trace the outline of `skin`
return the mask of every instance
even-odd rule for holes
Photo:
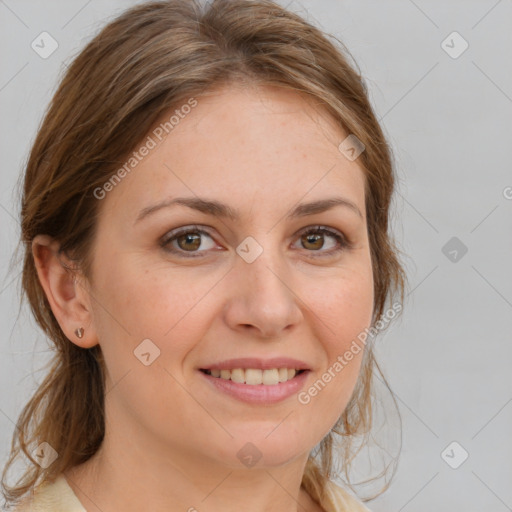
[[[57,320],[70,341],[85,349],[100,343],[107,367],[106,434],[100,451],[87,462],[66,472],[69,484],[88,512],[141,511],[288,512],[321,510],[300,486],[308,454],[334,425],[350,400],[360,369],[363,350],[305,406],[294,396],[273,405],[245,404],[212,388],[197,368],[229,358],[289,356],[307,362],[311,370],[303,390],[309,388],[347,349],[360,332],[370,326],[374,291],[365,210],[364,173],[357,160],[349,161],[337,148],[346,135],[326,114],[295,92],[273,87],[242,87],[230,85],[198,98],[198,105],[102,200],[91,281],[73,281],[55,255],[56,243],[41,234],[34,240],[33,251],[40,279]],[[167,198],[180,196],[216,199],[241,212],[238,222],[215,217],[180,205],[161,210],[135,224],[138,212]],[[341,195],[354,203],[362,215],[340,205],[323,212],[290,220],[285,216],[298,202],[307,202]],[[179,253],[166,252],[158,242],[171,230],[196,224],[208,232],[198,244],[176,240],[168,244]],[[320,225],[341,232],[353,245],[328,255],[339,243],[328,234],[309,241],[300,231]],[[160,356],[147,367],[132,352],[148,337],[160,350]],[[264,250],[250,265],[235,250],[248,235],[252,236]],[[242,464],[236,453],[248,442],[252,442],[263,456],[251,469]],[[85,335],[79,340],[73,332],[82,325]],[[191,250],[204,256],[187,258]]]

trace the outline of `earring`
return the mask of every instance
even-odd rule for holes
[[[76,336],[80,339],[82,338],[84,333],[84,329],[82,327],[80,328],[75,330],[75,332]]]

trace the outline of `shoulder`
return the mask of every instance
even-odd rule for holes
[[[53,482],[45,481],[37,486],[30,497],[25,500],[15,508],[13,512],[87,512],[84,508],[62,474],[60,474]]]
[[[371,510],[364,505],[360,500],[347,490],[331,481],[328,481],[327,487],[331,495],[336,506],[335,510],[332,512],[371,512]]]

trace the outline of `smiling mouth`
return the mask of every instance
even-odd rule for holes
[[[251,385],[276,385],[293,379],[297,376],[308,370],[303,369],[299,370],[284,368],[267,369],[263,370],[259,369],[244,369],[239,368],[231,370],[214,370],[200,369],[200,371],[212,377],[226,380],[230,380],[236,383]]]

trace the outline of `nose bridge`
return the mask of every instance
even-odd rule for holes
[[[288,273],[280,257],[276,250],[265,250],[253,263],[244,263],[242,272],[247,274],[249,286],[255,295],[263,294],[268,302],[273,298],[283,300],[289,298],[289,289],[285,286]]]
[[[292,274],[281,253],[282,248],[272,241],[272,236],[265,236],[262,244],[250,237],[246,238],[237,249],[237,257],[235,261],[235,283],[229,317],[231,324],[237,324],[252,325],[267,336],[276,336],[281,330],[298,321],[300,317],[300,310],[297,303],[297,298],[293,291]]]

